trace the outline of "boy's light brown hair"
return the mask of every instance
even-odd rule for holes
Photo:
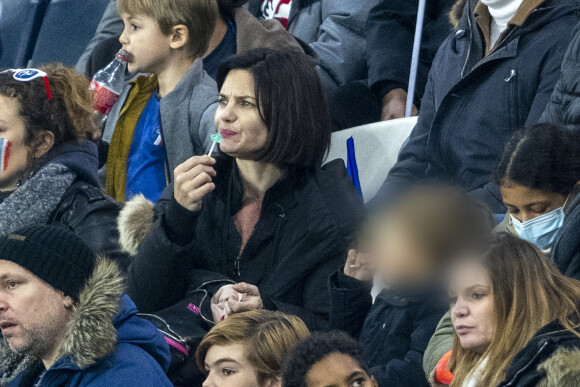
[[[140,15],[146,16],[156,20],[163,34],[169,35],[174,27],[178,25],[185,25],[189,31],[189,39],[187,46],[191,58],[199,58],[203,56],[208,49],[209,45],[215,26],[218,13],[218,8],[215,0],[119,0],[117,6],[119,14]]]
[[[205,358],[210,348],[214,346],[226,346],[234,344],[241,344],[245,347],[247,359],[258,373],[258,380],[262,383],[268,379],[280,377],[281,373],[281,365],[283,357],[303,339],[311,335],[301,318],[276,312],[261,310],[232,315],[211,329],[197,348],[196,357],[198,368],[205,373]]]

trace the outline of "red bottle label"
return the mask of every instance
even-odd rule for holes
[[[93,81],[91,83],[91,89],[94,90],[94,109],[105,115],[108,115],[115,104],[119,100],[119,95],[111,90],[105,86]]]

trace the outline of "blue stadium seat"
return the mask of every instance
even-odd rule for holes
[[[68,66],[74,66],[90,40],[93,36],[109,0],[50,0],[29,62],[29,66],[37,66],[54,62],[60,62]]]
[[[25,67],[32,53],[37,34],[40,29],[46,8],[50,0],[0,0],[0,67]]]

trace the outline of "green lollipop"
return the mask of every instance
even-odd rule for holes
[[[213,143],[208,154],[208,156],[211,156],[215,148],[216,144],[217,144],[221,143],[222,139],[222,138],[221,134],[217,133],[213,134],[210,137],[213,142]]]

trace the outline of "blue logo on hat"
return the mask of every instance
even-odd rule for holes
[[[40,75],[40,71],[39,70],[31,69],[25,69],[27,70],[23,70],[16,72],[13,77],[17,80],[23,81],[27,81],[39,76]]]

